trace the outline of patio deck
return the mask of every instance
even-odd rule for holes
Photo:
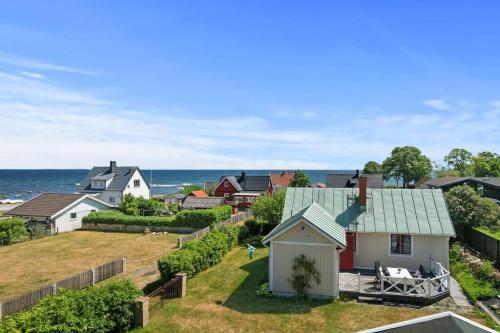
[[[340,292],[359,297],[369,297],[377,299],[401,301],[415,303],[422,303],[429,304],[445,298],[449,296],[450,276],[449,272],[438,262],[431,261],[431,272],[420,278],[396,278],[382,275],[380,283],[374,284],[376,275],[374,270],[357,270],[353,272],[343,272],[339,273],[339,288]]]

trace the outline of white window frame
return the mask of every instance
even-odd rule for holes
[[[414,241],[415,239],[413,235],[409,234],[389,234],[388,237],[388,254],[389,256],[398,257],[413,257],[414,255]],[[392,247],[391,238],[392,235],[397,235],[410,236],[410,254],[398,254],[392,253],[391,248]]]
[[[72,220],[77,219],[77,213],[76,212],[72,212],[71,214],[70,212],[70,219]],[[74,218],[73,216],[74,213]]]
[[[111,196],[109,198],[109,202],[114,204],[115,202],[115,197]]]
[[[224,193],[224,197],[226,200],[229,199],[230,195],[230,193]]]
[[[140,179],[135,179],[133,182],[135,188],[142,186],[140,184]],[[136,184],[137,182],[137,186]]]
[[[224,187],[227,188],[229,187],[229,181],[225,180],[227,181],[224,181]]]

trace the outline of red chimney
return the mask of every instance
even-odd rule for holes
[[[362,210],[366,210],[367,194],[367,178],[365,175],[361,175],[359,178],[359,203],[360,207]]]

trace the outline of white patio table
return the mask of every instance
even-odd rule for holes
[[[397,279],[402,279],[406,277],[406,278],[411,279],[413,278],[409,271],[405,268],[399,268],[391,267],[387,267],[387,271],[389,272],[389,276],[392,278]]]

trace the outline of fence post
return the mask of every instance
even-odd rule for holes
[[[96,272],[95,268],[93,268],[91,269],[92,273],[92,285],[95,285],[96,283]]]
[[[383,294],[384,290],[384,276],[381,271],[380,284],[381,282],[381,291]]]
[[[427,286],[428,288],[427,293],[429,299],[431,296],[431,282],[429,278],[427,278]]]
[[[182,244],[182,236],[178,238],[178,243],[177,241],[178,245],[177,243],[178,248],[181,248]]]
[[[146,327],[149,321],[149,297],[145,296],[141,296],[137,298],[136,297],[135,302],[134,321],[135,327]]]
[[[180,296],[182,298],[186,296],[187,290],[187,274],[185,273],[177,273],[175,276],[175,277],[180,279],[181,283],[180,292],[179,298]]]
[[[122,273],[126,271],[126,259],[124,256],[122,259]]]
[[[3,315],[3,303],[0,303],[0,319],[2,319]]]
[[[57,286],[56,284],[52,284],[52,294],[55,295],[57,294]]]
[[[361,285],[360,278],[360,274],[358,271],[358,280],[357,278],[358,282],[358,293],[362,292],[361,291]]]

